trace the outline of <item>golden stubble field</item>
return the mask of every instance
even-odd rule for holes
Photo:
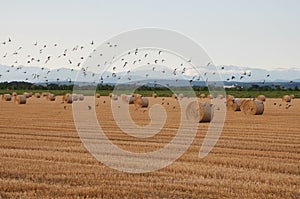
[[[133,174],[125,173],[111,169],[96,160],[84,147],[77,133],[72,116],[72,104],[61,104],[61,95],[53,103],[43,98],[38,99],[33,97],[28,100],[26,105],[18,105],[12,102],[6,102],[0,101],[0,198],[81,198],[85,197],[94,198],[236,198],[300,198],[300,99],[294,99],[290,108],[286,109],[281,99],[266,99],[264,114],[259,116],[247,116],[240,112],[227,112],[225,124],[222,134],[217,144],[208,156],[201,160],[197,157],[209,123],[200,123],[197,135],[192,145],[184,155],[171,165],[165,168],[154,172],[141,174]],[[171,98],[166,98],[164,106],[168,114],[167,122],[163,131],[154,137],[144,140],[130,137],[120,131],[113,119],[110,109],[110,100],[107,96],[96,99],[96,110],[99,122],[109,138],[121,148],[135,152],[152,151],[167,144],[177,132],[179,120],[179,113],[178,102]],[[137,124],[144,125],[149,122],[149,109],[136,110],[132,107],[130,111],[133,119]],[[150,98],[150,104],[161,103],[163,98]]]

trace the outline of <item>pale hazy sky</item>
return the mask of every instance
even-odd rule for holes
[[[113,36],[125,31],[145,27],[154,27],[170,29],[181,33],[191,38],[203,47],[216,65],[234,65],[248,67],[260,67],[266,69],[300,67],[300,0],[219,0],[205,1],[149,0],[109,0],[105,1],[97,0],[51,0],[47,1],[35,0],[21,0],[17,1],[0,0],[1,9],[0,16],[0,41],[5,40],[10,37],[22,44],[31,43],[37,41],[55,43],[66,46],[73,46],[77,44],[86,43],[92,40],[99,44]]]

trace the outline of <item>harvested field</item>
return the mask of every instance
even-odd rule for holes
[[[286,107],[282,99],[267,99],[263,115],[246,115],[242,112],[228,111],[222,135],[210,154],[203,159],[197,157],[207,129],[210,123],[199,123],[197,135],[188,151],[174,163],[163,169],[154,172],[141,174],[133,174],[125,173],[111,169],[96,160],[84,147],[77,133],[72,116],[72,104],[62,104],[61,100],[49,101],[44,98],[31,98],[27,99],[26,104],[21,106],[13,102],[0,102],[0,198],[81,198],[85,197],[124,198],[300,198],[300,133],[300,99],[294,99],[289,103],[293,106]],[[137,152],[143,152],[154,151],[167,144],[176,134],[180,119],[180,111],[178,101],[173,98],[149,98],[149,104],[148,108],[135,109],[134,105],[130,105],[130,112],[133,120],[140,125],[147,125],[149,121],[149,108],[152,104],[158,103],[165,107],[168,117],[163,130],[152,138],[142,139],[130,137],[119,130],[113,118],[111,111],[111,101],[109,97],[103,96],[98,99],[94,97],[97,116],[102,127],[113,143],[126,150]]]

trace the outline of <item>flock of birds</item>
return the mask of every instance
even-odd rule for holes
[[[115,79],[119,80],[125,77],[129,82],[134,80],[134,76],[130,75],[135,72],[134,70],[134,65],[145,65],[147,69],[144,74],[144,81],[151,77],[154,73],[163,79],[168,75],[173,76],[175,81],[179,80],[191,69],[192,63],[192,59],[188,59],[178,64],[178,67],[172,68],[167,68],[161,67],[168,64],[168,51],[157,49],[148,50],[136,48],[115,59],[115,57],[110,60],[106,60],[101,63],[96,63],[95,68],[110,66],[111,68],[104,74],[99,74],[94,71],[89,71],[89,66],[84,66],[84,60],[93,58],[96,55],[103,57],[105,52],[97,52],[97,49],[94,49],[95,43],[93,40],[83,45],[76,45],[71,48],[65,48],[61,51],[57,50],[59,55],[51,55],[47,54],[47,48],[58,48],[59,44],[55,43],[50,45],[48,44],[41,44],[38,42],[33,42],[32,47],[37,50],[38,54],[32,54],[24,52],[24,47],[20,46],[11,52],[7,51],[2,57],[3,62],[9,57],[14,60],[5,71],[0,73],[0,81],[1,83],[1,78],[10,73],[14,73],[19,72],[27,75],[24,81],[33,82],[45,82],[46,84],[50,83],[50,78],[51,74],[57,72],[53,75],[56,77],[55,82],[66,82],[71,84],[74,83],[73,79],[78,71],[80,71],[83,77],[89,81],[93,78],[93,83],[102,84],[109,83],[110,79]],[[193,86],[193,82],[202,80],[208,83],[210,78],[218,73],[218,71],[226,70],[226,66],[222,66],[210,68],[210,66],[214,66],[209,62],[203,67],[208,70],[200,74],[190,75],[189,84]],[[65,78],[60,78],[58,74],[61,69],[50,69],[50,65],[53,60],[60,60],[69,66],[69,72]],[[226,79],[226,81],[235,81],[242,80],[246,77],[251,78],[253,74],[249,70],[248,72],[242,71],[239,75],[229,75]],[[9,37],[7,40],[1,42],[0,50],[5,51],[5,47],[14,43],[13,39]],[[33,64],[43,65],[38,70],[30,74],[26,69]],[[106,47],[110,49],[117,48],[119,44],[113,44],[107,41]],[[92,53],[88,55],[84,55],[80,53],[86,48],[92,49]],[[26,64],[20,63],[18,58],[21,54],[25,55]],[[265,84],[266,80],[272,75],[266,74],[264,80],[260,83]],[[156,85],[160,83],[155,80],[152,82],[147,82]],[[163,98],[162,105],[169,105]],[[285,109],[291,108],[291,104],[286,104]],[[280,107],[285,105],[279,104]],[[63,109],[67,109],[65,105]],[[88,110],[91,110],[90,105]],[[291,80],[289,84],[293,83]],[[275,102],[274,106],[278,104]]]
[[[85,45],[76,45],[71,48],[60,48],[64,49],[56,55],[49,55],[47,51],[48,48],[58,48],[60,45],[56,43],[50,45],[37,42],[33,42],[32,45],[33,49],[39,53],[34,55],[30,53],[24,52],[24,47],[20,46],[11,52],[5,52],[5,46],[11,45],[15,41],[10,37],[6,40],[1,42],[0,50],[4,51],[4,55],[2,57],[2,62],[5,63],[6,58],[11,57],[12,63],[6,63],[10,68],[0,73],[0,79],[11,73],[15,73],[19,72],[25,75],[24,81],[33,82],[44,82],[48,85],[48,82],[62,82],[73,83],[77,71],[80,71],[87,80],[93,79],[93,83],[107,83],[113,79],[120,80],[125,74],[128,81],[134,81],[134,75],[131,75],[134,71],[130,68],[138,64],[144,64],[155,74],[161,73],[165,76],[169,73],[168,75],[175,77],[177,76],[176,81],[180,80],[179,75],[184,75],[190,69],[188,65],[192,63],[192,59],[185,60],[184,62],[177,64],[179,65],[171,70],[159,67],[162,65],[168,65],[168,60],[163,56],[169,52],[161,50],[150,52],[144,51],[138,48],[126,53],[120,60],[119,62],[112,64],[112,60],[107,60],[103,63],[97,63],[96,69],[97,68],[111,64],[111,68],[104,74],[99,74],[94,71],[89,71],[89,66],[83,66],[83,62],[95,55],[103,56],[103,52],[96,53],[97,49],[94,49],[95,43],[93,40]],[[213,64],[209,61],[206,65],[207,70],[201,74],[190,75],[188,82],[192,85],[194,81],[198,81],[202,80],[208,83],[210,77],[215,75],[220,71],[225,70],[227,66],[221,66],[217,68],[209,69],[209,67]],[[66,78],[59,75],[61,68],[51,70],[51,64],[55,63],[61,59],[61,64],[68,67],[71,72],[66,74]],[[241,71],[240,75],[230,75],[226,79],[226,81],[235,81],[242,80],[246,77],[251,78],[252,76],[251,70],[250,72]],[[41,65],[39,71],[35,71],[30,74],[26,66],[32,66],[35,65]],[[81,53],[85,48],[92,49],[93,54],[87,55],[82,55]],[[107,42],[106,44],[108,48],[117,48],[119,44],[114,44]],[[25,63],[21,63],[18,58],[22,53],[25,58]],[[151,73],[146,71],[144,75],[145,80],[151,77]],[[271,74],[266,74],[265,78],[262,83],[263,85]],[[134,55],[137,58],[125,58]],[[153,82],[152,83],[157,84],[157,82]],[[121,75],[120,72],[124,72]]]
[[[82,51],[85,47],[82,45],[77,45],[70,49],[65,49],[57,56],[49,55],[44,52],[51,46],[57,48],[59,44],[55,43],[51,45],[47,44],[40,44],[36,42],[31,45],[38,51],[38,55],[34,56],[29,53],[23,52],[23,46],[20,46],[12,52],[5,52],[2,57],[3,63],[10,55],[13,60],[13,63],[8,64],[10,67],[10,69],[7,69],[4,73],[0,74],[0,82],[1,78],[9,73],[13,73],[20,72],[24,74],[28,74],[28,76],[23,80],[26,81],[31,82],[35,80],[40,80],[40,82],[49,82],[49,76],[53,71],[60,72],[60,69],[52,70],[46,67],[55,59],[57,60],[61,59],[65,59],[63,61],[67,60],[67,62],[71,67],[70,71],[73,72],[75,71],[75,65],[78,69],[80,67],[85,57],[80,56],[78,61],[75,63],[67,56],[71,52],[75,52]],[[29,74],[26,66],[30,66],[34,64],[43,65],[40,69],[40,71],[36,71],[33,73]],[[4,41],[0,44],[4,45],[2,47],[10,45],[14,41],[10,38],[8,38],[7,41]],[[19,57],[22,53],[25,54],[25,63],[20,63]],[[68,77],[64,80],[56,79],[57,82],[61,81],[65,81],[72,82],[71,78]],[[90,44],[92,47],[94,44],[94,40]],[[0,49],[1,51],[1,46]]]

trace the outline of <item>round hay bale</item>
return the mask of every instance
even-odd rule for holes
[[[134,97],[132,96],[129,97],[129,102],[127,103],[131,104],[134,104]]]
[[[112,100],[118,100],[118,95],[113,94],[111,97]]]
[[[134,100],[134,104],[136,108],[144,108],[148,107],[149,103],[149,102],[148,98],[144,97],[135,97]]]
[[[292,93],[290,96],[291,99],[295,99],[295,97]]]
[[[68,93],[64,95],[63,98],[63,102],[69,103],[69,104],[73,102],[72,95],[69,93]]]
[[[132,97],[137,98],[141,98],[143,96],[140,94],[132,94]]]
[[[203,92],[201,95],[200,93],[200,98],[204,99],[206,96]]]
[[[122,101],[127,102],[128,102],[128,98],[129,96],[125,94],[121,94],[120,96]]]
[[[41,97],[40,93],[36,93],[33,95],[37,98],[40,98]]]
[[[72,96],[72,100],[74,101],[78,101],[78,96],[79,95],[75,94],[70,95]]]
[[[208,100],[209,99],[213,99],[214,98],[213,95],[209,94],[210,95],[207,95]]]
[[[122,101],[127,103],[130,104],[134,104],[134,97],[131,95],[122,94],[121,97]]]
[[[96,98],[100,98],[100,94],[96,93],[95,96]]]
[[[26,92],[23,93],[23,94],[26,98],[30,98],[31,97],[30,93]]]
[[[153,91],[152,96],[153,98],[157,98],[159,96],[154,92]]]
[[[244,99],[240,101],[242,102],[241,103],[240,108],[242,112],[243,110],[243,108],[247,101],[251,100],[249,99]]]
[[[18,95],[14,98],[14,102],[18,104],[26,104],[26,98],[27,100],[26,96],[22,95]]]
[[[64,103],[69,95],[70,97],[70,93],[66,93],[62,98],[62,100]]]
[[[231,105],[230,109],[233,111],[241,111],[241,107],[240,109],[242,101],[243,100],[236,98],[235,98],[232,105]]]
[[[12,96],[9,94],[3,94],[2,97],[2,101],[11,101],[12,100]]]
[[[291,97],[288,95],[286,95],[282,97],[282,101],[287,102],[291,102]]]
[[[184,96],[181,92],[178,96],[179,99],[182,99]]]
[[[56,98],[54,94],[49,94],[47,97],[48,100],[51,101],[55,101],[55,97]]]
[[[17,96],[17,94],[18,93],[14,92],[12,94],[13,97]]]
[[[78,97],[79,101],[83,101],[84,99],[84,95],[83,94],[79,94]]]
[[[262,115],[264,111],[264,105],[262,101],[256,100],[248,100],[244,103],[242,111],[246,114],[249,115]]]
[[[178,98],[177,94],[173,93],[172,96],[172,98],[177,99],[178,99]]]
[[[208,103],[204,102],[197,103],[196,101],[189,103],[186,110],[186,116],[188,120],[195,122],[209,122],[212,120],[213,116],[213,109]]]
[[[263,95],[259,95],[258,97],[257,95],[257,100],[262,101],[266,101],[266,97]]]
[[[51,93],[47,92],[42,92],[41,96],[44,97],[46,97]]]
[[[226,106],[229,108],[232,106],[234,102],[234,98],[227,98],[226,102]]]
[[[219,94],[218,96],[217,94],[217,99],[223,99],[225,97],[223,95]]]
[[[227,102],[229,100],[234,100],[234,96],[230,95],[227,95],[226,98]]]

